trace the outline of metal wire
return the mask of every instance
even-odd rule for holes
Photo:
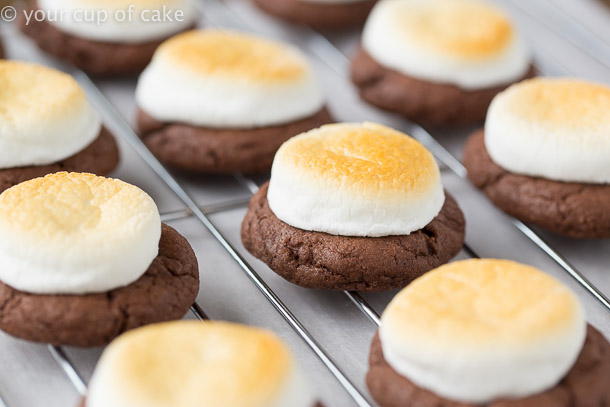
[[[208,215],[234,209],[245,206],[249,203],[249,198],[247,199],[240,199],[232,200],[222,203],[201,207],[201,211],[205,214]],[[182,219],[187,218],[193,216],[192,212],[186,208],[181,210],[161,213],[160,216],[162,222],[168,222]]]
[[[600,35],[594,31],[590,30],[589,26],[586,25],[581,21],[572,13],[565,9],[563,5],[559,2],[555,1],[549,1],[547,0],[546,3],[558,11],[567,18],[571,20],[575,24],[580,27],[582,31],[587,33],[590,36],[594,38],[602,44],[605,44],[606,47],[610,47],[610,39]]]
[[[539,15],[523,5],[520,1],[508,0],[512,5],[544,27],[555,35],[568,42],[578,49],[584,52],[605,67],[610,69],[610,53],[606,44],[600,41],[593,40],[589,37],[584,37],[579,34],[580,41],[584,41],[588,43],[587,47],[595,48],[596,52],[591,52],[575,39],[574,32],[570,33],[573,35],[567,35],[564,31],[555,29],[558,25],[549,23],[547,19],[543,19]],[[545,17],[551,17],[552,14],[546,12]]]
[[[54,359],[59,365],[63,370],[70,380],[80,395],[85,395],[87,391],[87,386],[83,378],[74,365],[70,359],[66,354],[63,349],[63,348],[51,345],[48,346],[49,351]]]
[[[9,407],[8,403],[6,401],[2,396],[0,393],[0,407]]]
[[[191,307],[191,310],[194,315],[201,321],[206,321],[211,320],[196,301]]]

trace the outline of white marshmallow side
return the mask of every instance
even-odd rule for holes
[[[273,164],[272,173],[267,196],[270,208],[279,219],[294,227],[305,230],[323,232],[338,235],[375,237],[393,235],[407,235],[424,227],[438,215],[445,201],[444,191],[440,180],[426,192],[415,197],[405,197],[394,199],[378,196],[372,196],[366,191],[356,191],[348,185],[338,187],[325,182],[323,177],[314,180],[302,173],[283,166],[276,159]]]
[[[64,32],[78,37],[96,41],[133,44],[143,43],[160,40],[187,29],[195,23],[197,14],[195,7],[190,0],[181,0],[167,1],[165,6],[160,2],[150,6],[127,1],[110,4],[102,2],[85,2],[81,0],[38,0],[39,9],[44,11],[47,16],[47,22]]]
[[[8,121],[0,122],[0,169],[26,166],[36,166],[45,165],[57,162],[69,157],[81,151],[92,143],[99,136],[102,126],[100,117],[86,100],[85,103],[65,110],[54,116],[50,115],[38,115],[33,108],[31,114],[24,113]]]
[[[325,102],[323,94],[313,72],[309,72],[298,80],[268,83],[259,83],[241,78],[228,78],[220,76],[197,74],[161,57],[155,57],[140,77],[136,91],[136,100],[139,107],[155,119],[165,122],[178,122],[196,126],[223,128],[255,128],[283,124],[302,119],[312,115],[321,110]]]
[[[510,172],[535,177],[540,177],[562,182],[573,182],[597,184],[610,184],[610,119],[604,125],[581,128],[570,126],[561,126],[527,119],[515,114],[508,106],[514,89],[509,88],[494,99],[488,111],[485,126],[485,146],[490,156],[495,163]]]
[[[452,344],[451,338],[447,338],[446,346],[407,346],[394,340],[395,336],[391,328],[382,324],[379,333],[385,359],[394,370],[417,385],[429,390],[438,395],[456,401],[470,403],[484,403],[503,398],[521,398],[540,393],[553,387],[564,377],[574,364],[584,344],[586,333],[586,324],[582,310],[574,323],[574,329],[564,332],[559,336],[549,334],[547,338],[530,343],[516,345],[514,344],[488,348],[475,344],[467,348],[458,348]]]
[[[0,266],[3,271],[0,277],[1,281],[17,290],[37,294],[74,294],[78,295],[105,292],[131,284],[141,277],[157,255],[160,233],[160,220],[157,214],[157,219],[151,218],[138,231],[127,238],[123,238],[112,234],[92,237],[84,237],[79,241],[68,247],[50,242],[41,242],[25,241],[2,232],[0,239]],[[127,223],[125,227],[136,226]]]
[[[396,10],[400,7],[401,0],[379,1],[372,11],[365,25],[362,38],[362,45],[368,54],[380,64],[408,76],[435,83],[453,84],[463,89],[473,91],[507,84],[519,79],[525,75],[531,62],[530,52],[519,34],[515,33],[509,45],[503,50],[492,57],[481,59],[460,58],[425,48],[416,38],[408,38],[398,24],[394,23]]]
[[[166,405],[159,401],[153,400],[147,400],[143,403],[134,400],[127,394],[122,391],[124,383],[117,383],[113,373],[114,367],[106,364],[103,361],[98,365],[90,383],[86,403],[86,407],[106,407],[110,406],[117,407],[183,407],[175,404]],[[286,382],[277,397],[265,405],[268,407],[312,407],[316,404],[316,399],[312,393],[301,371],[295,369]],[[221,407],[245,407],[245,404],[239,403],[239,405],[225,404]],[[222,399],[221,395],[218,399]]]

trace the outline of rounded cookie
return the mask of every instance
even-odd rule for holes
[[[563,182],[517,174],[509,172],[497,165],[491,158],[485,147],[485,131],[481,129],[473,134],[468,140],[464,150],[464,164],[467,169],[470,180],[486,194],[500,209],[525,222],[534,224],[562,235],[577,238],[610,238],[610,212],[606,209],[610,207],[610,184],[589,184],[570,182]]]
[[[350,2],[340,2],[336,3],[328,2],[294,0],[252,0],[256,5],[270,14],[294,23],[307,25],[315,29],[324,30],[334,30],[360,26],[365,22],[368,15],[375,4],[377,0],[369,0]]]
[[[114,170],[118,164],[119,160],[119,151],[114,137],[103,127],[97,139],[83,150],[70,157],[53,164],[38,166],[19,167],[4,169],[0,169],[0,192],[20,183],[35,178],[49,174],[62,171],[77,172],[86,172],[100,175],[104,175],[108,174]]]
[[[488,108],[493,98],[510,84],[490,88],[474,90],[467,90],[451,84],[436,83],[416,78],[382,66],[369,55],[364,49],[360,48],[352,59],[351,74],[352,80],[359,89],[360,96],[370,103],[383,109],[399,113],[419,124],[428,125],[464,125],[483,122]],[[533,64],[526,74],[517,81],[533,77],[536,73]]]
[[[79,37],[63,31],[45,21],[32,18],[29,22],[25,19],[24,14],[20,13],[18,22],[23,33],[35,41],[39,48],[54,56],[70,63],[89,74],[98,76],[131,75],[140,73],[150,61],[157,47],[162,43],[164,39],[135,44],[98,41]],[[27,2],[26,13],[34,13],[39,9],[36,0]]]
[[[440,213],[425,227],[408,235],[376,237],[358,237],[334,235],[295,228],[277,218],[270,208],[267,200],[268,182],[253,196],[240,232],[245,248],[285,279],[303,287],[338,290],[382,291],[402,287],[424,273],[448,261],[460,251],[465,233],[465,220],[455,200],[448,193]]]
[[[199,277],[196,257],[187,240],[172,228],[163,223],[158,254],[144,274],[132,284],[103,293],[80,295],[37,295],[15,290],[0,281],[0,329],[17,337],[37,342],[84,347],[104,345],[123,332],[150,323],[182,318],[196,298],[199,287]]]
[[[384,357],[378,332],[374,337],[371,347],[369,362],[370,368],[366,378],[367,386],[375,399],[382,407],[404,407],[408,406],[429,407],[558,407],[585,406],[603,406],[610,403],[610,395],[606,381],[610,374],[610,345],[600,332],[588,325],[586,341],[576,362],[564,379],[554,387],[542,393],[520,399],[505,399],[483,404],[462,403],[446,399],[416,385],[411,381],[397,373],[387,362]]]
[[[288,139],[307,130],[333,122],[332,118],[327,108],[324,108],[312,116],[293,122],[273,126],[247,129],[234,129],[208,128],[179,123],[163,123],[156,120],[141,110],[138,111],[138,127],[140,136],[151,151],[164,162],[174,167],[190,171],[217,173],[229,173],[239,171],[249,173],[269,171],[276,151]]]

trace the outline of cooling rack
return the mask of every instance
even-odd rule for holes
[[[249,198],[267,178],[269,174],[253,177],[237,174],[230,176],[196,176],[170,171],[158,162],[142,144],[132,129],[135,107],[133,99],[136,77],[117,80],[95,80],[40,53],[9,24],[1,27],[10,57],[48,64],[73,74],[86,90],[91,100],[102,114],[106,125],[118,138],[122,155],[121,165],[113,175],[140,186],[152,195],[159,207],[163,221],[170,224],[187,237],[197,254],[201,272],[200,295],[186,318],[231,320],[273,329],[291,345],[304,368],[315,391],[328,406],[375,406],[364,385],[369,344],[379,322],[379,315],[395,293],[322,292],[299,288],[284,281],[247,253],[239,241],[239,229]],[[482,257],[509,258],[538,266],[570,285],[584,302],[589,321],[610,336],[610,240],[577,241],[561,238],[521,223],[495,209],[484,196],[465,180],[465,171],[459,160],[463,143],[471,129],[448,131],[425,130],[397,116],[379,111],[361,102],[348,79],[349,56],[358,44],[359,32],[337,34],[321,33],[279,22],[261,13],[245,0],[200,0],[196,3],[202,12],[201,23],[205,26],[253,32],[293,43],[308,54],[328,95],[330,108],[339,121],[377,121],[407,132],[417,138],[433,152],[441,167],[444,186],[457,198],[468,220],[466,243],[457,258]],[[610,79],[610,15],[592,1],[546,0],[525,3],[518,0],[497,1],[513,14],[532,47],[541,74],[578,76],[608,83]],[[0,334],[0,406],[71,406],[83,395],[102,348],[80,349],[28,343]]]

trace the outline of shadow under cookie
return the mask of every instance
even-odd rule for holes
[[[119,161],[119,151],[115,140],[108,130],[102,127],[98,138],[83,150],[77,153],[72,156],[58,162],[46,165],[9,168],[5,169],[0,169],[0,192],[20,183],[25,181],[61,171],[74,172],[85,172],[97,175],[106,175],[113,171],[117,166]]]
[[[482,129],[473,134],[467,141],[464,151],[464,164],[468,171],[468,176],[473,183],[485,193],[494,204],[507,213],[527,223],[534,224],[559,234],[576,238],[610,238],[610,185],[563,182],[512,173],[500,167],[493,161],[485,147],[484,130]]]
[[[0,282],[0,329],[14,336],[31,341],[82,347],[99,346],[106,344],[123,332],[147,324],[182,318],[195,300],[199,289],[199,278],[197,260],[193,251],[186,239],[169,226],[163,224],[158,254],[144,274],[136,281],[130,285],[102,293],[79,295],[36,295],[16,290]]]
[[[454,199],[448,193],[440,213],[425,227],[408,235],[377,237],[354,237],[333,235],[321,232],[307,231],[290,226],[276,217],[269,207],[267,199],[268,182],[252,197],[247,214],[242,224],[241,235],[242,241],[247,250],[265,263],[278,274],[292,283],[309,288],[336,290],[382,291],[403,287],[426,272],[448,261],[461,250],[465,232],[465,221],[462,213]]]
[[[156,120],[142,110],[138,110],[137,122],[140,136],[151,151],[163,162],[176,168],[194,172],[213,173],[231,173],[235,172],[256,173],[270,170],[275,153],[286,140],[301,133],[332,122],[332,117],[326,107],[311,116],[297,121],[279,125],[249,129],[226,129],[202,127],[178,123],[164,123]]]
[[[410,406],[425,407],[564,407],[587,406],[605,406],[610,404],[610,392],[607,381],[610,376],[610,345],[600,332],[589,325],[586,340],[579,357],[572,368],[560,383],[546,391],[523,399],[505,399],[482,404],[461,403],[443,398],[429,391],[418,386],[394,370],[387,362],[384,357],[378,332],[372,342],[369,360],[370,367],[366,377],[366,382],[371,394],[381,407],[406,407]]]
[[[256,5],[268,13],[294,23],[303,24],[319,30],[335,30],[348,28],[362,26],[376,2],[376,0],[368,0],[345,3],[330,3],[315,1],[289,0],[252,0]]]
[[[35,41],[40,49],[60,59],[68,62],[88,73],[97,76],[129,75],[141,73],[150,61],[157,47],[169,37],[153,41],[134,44],[97,41],[79,37],[62,31],[45,21],[38,21],[34,18],[31,18],[28,25],[23,13],[20,13],[18,22],[23,33]],[[28,1],[26,7],[26,13],[34,13],[39,9],[36,1]]]
[[[364,49],[360,48],[352,59],[351,72],[351,78],[358,88],[361,98],[370,103],[385,110],[396,112],[419,124],[434,126],[463,125],[482,123],[485,118],[487,110],[494,96],[510,85],[510,83],[492,88],[468,91],[455,85],[429,82],[412,77],[382,66],[369,55]],[[531,65],[528,71],[523,77],[514,80],[517,82],[535,76],[535,68]]]

